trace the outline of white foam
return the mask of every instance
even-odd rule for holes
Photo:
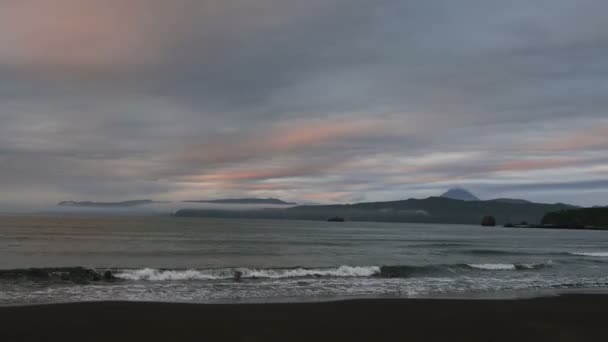
[[[574,252],[569,254],[581,256],[598,257],[608,257],[608,252]]]
[[[487,270],[515,270],[517,265],[513,264],[468,264],[468,266],[473,268]]]
[[[213,274],[207,271],[189,270],[159,270],[147,268],[146,269],[134,270],[124,270],[114,275],[117,278],[128,280],[139,280],[158,281],[181,280],[211,280],[233,278],[232,274],[222,276],[221,274]]]
[[[247,268],[225,269],[203,270],[160,270],[147,268],[138,270],[123,270],[115,274],[115,277],[122,279],[129,280],[163,281],[178,280],[213,280],[239,278],[265,278],[276,279],[306,277],[370,277],[380,273],[380,267],[376,266],[341,266],[336,268],[307,269],[303,268],[285,269],[251,269]]]
[[[302,268],[290,269],[239,269],[243,278],[271,278],[275,279],[282,278],[307,277],[321,277],[325,276],[342,277],[369,277],[378,274],[380,271],[380,267],[376,266],[357,266],[353,267],[349,266],[341,266],[337,268],[319,269],[306,269]]]

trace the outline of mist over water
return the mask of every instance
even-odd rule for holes
[[[591,288],[603,289],[608,287],[608,235],[600,231],[579,231],[483,228],[475,226],[344,222],[340,223],[300,221],[196,219],[161,217],[25,217],[13,216],[0,218],[0,304],[14,304],[101,300],[169,301],[188,302],[256,302],[298,300],[303,301],[358,297],[437,297],[454,296],[477,297],[504,297],[513,293],[568,289],[579,290]]]

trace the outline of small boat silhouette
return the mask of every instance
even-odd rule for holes
[[[330,222],[345,222],[345,219],[341,217],[336,216],[336,217],[331,218],[326,221]]]

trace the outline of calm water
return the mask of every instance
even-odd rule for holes
[[[138,300],[196,302],[235,302],[301,300],[320,300],[349,297],[388,297],[503,296],[514,293],[544,290],[608,288],[608,232],[580,231],[496,229],[457,225],[397,224],[377,223],[199,219],[160,217],[136,218],[76,218],[0,217],[0,270],[14,270],[0,273],[0,304],[15,304],[94,300]],[[75,266],[90,269],[94,279],[81,280],[74,270],[49,268]],[[110,269],[115,279],[105,280],[102,273]],[[34,272],[22,270],[31,267],[42,268]]]

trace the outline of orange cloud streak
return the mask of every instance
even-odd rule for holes
[[[312,145],[320,145],[325,143],[356,136],[374,135],[381,133],[386,126],[386,123],[377,122],[366,120],[356,120],[349,122],[341,122],[337,121],[319,122],[296,124],[296,127],[288,128],[284,128],[280,127],[276,129],[270,138],[264,142],[270,150],[289,150]]]
[[[258,157],[266,157],[270,155],[322,147],[336,142],[358,137],[364,137],[381,136],[394,133],[394,128],[389,122],[365,120],[356,120],[344,122],[333,120],[301,123],[301,122],[292,123],[288,125],[278,125],[262,134],[236,137],[224,137],[223,141],[191,147],[180,154],[179,160],[206,166],[210,163],[220,163],[237,162]],[[235,177],[247,177],[247,175],[236,175]]]

